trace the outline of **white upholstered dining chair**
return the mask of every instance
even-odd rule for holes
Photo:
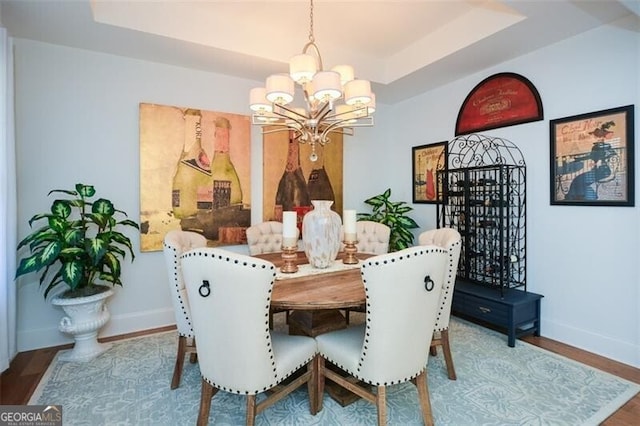
[[[169,285],[178,334],[178,346],[175,365],[171,385],[171,389],[179,388],[185,355],[190,353],[190,360],[193,364],[196,360],[196,352],[195,337],[192,326],[190,309],[181,269],[180,256],[188,250],[206,246],[206,237],[191,231],[171,230],[165,236],[163,242],[163,249],[169,280]]]
[[[247,396],[246,424],[254,425],[255,416],[307,382],[311,414],[317,413],[316,377],[318,365],[316,341],[311,337],[290,335],[270,330],[268,320],[271,293],[277,270],[272,262],[216,248],[199,248],[181,255],[184,277],[192,312],[193,327],[198,341],[198,354],[202,383],[198,425],[206,425],[209,418],[212,398],[219,390]],[[286,385],[275,387],[306,365],[307,371]],[[257,404],[256,394],[274,391]]]
[[[356,245],[358,252],[362,253],[377,254],[383,254],[389,252],[390,229],[387,225],[372,221],[356,221],[356,233],[358,242]],[[341,229],[341,241],[344,241],[344,228]],[[340,250],[344,250],[344,245],[343,243]]]
[[[390,233],[390,228],[384,224],[372,221],[356,221],[356,233],[358,242],[356,245],[358,253],[377,254],[375,255],[388,253],[389,249]],[[360,312],[364,312],[364,306],[360,307],[345,309],[345,315],[346,323],[350,324],[350,311]],[[341,240],[345,240],[343,234]],[[344,250],[344,244],[341,249]]]
[[[438,228],[421,233],[418,238],[419,245],[435,245],[446,249],[449,255],[444,284],[436,318],[435,333],[431,344],[430,353],[436,355],[438,346],[442,347],[449,379],[456,380],[456,375],[450,346],[449,335],[449,326],[454,287],[456,278],[461,249],[461,236],[457,230],[450,228]]]
[[[246,229],[247,244],[251,255],[276,252],[282,251],[282,242],[283,226],[282,222],[274,221],[268,221],[256,224]]]
[[[318,408],[321,410],[325,379],[330,380],[376,405],[379,425],[386,425],[386,387],[411,380],[417,387],[424,424],[433,424],[426,377],[426,367],[429,356],[429,348],[434,328],[448,254],[444,249],[433,246],[416,246],[392,253],[375,256],[362,262],[361,271],[367,299],[367,316],[364,324],[358,325],[316,336],[319,352],[321,356],[319,371],[318,396]],[[330,362],[352,376],[345,377],[327,368],[326,362]],[[352,377],[376,387],[376,393],[356,384]]]
[[[251,226],[246,229],[247,244],[251,255],[280,252],[282,251],[283,231],[283,223],[276,221],[267,221]],[[273,314],[283,312],[286,314],[285,322],[288,323],[289,310],[283,309],[272,309],[270,313],[269,322],[270,327],[273,328]],[[296,228],[296,231],[299,235],[299,231]]]

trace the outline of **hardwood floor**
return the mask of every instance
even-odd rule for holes
[[[26,404],[58,350],[67,349],[72,345],[54,347],[19,353],[12,362],[10,368],[0,376],[0,405],[21,405]],[[610,373],[636,383],[640,384],[640,369],[629,366],[544,337],[526,336],[521,339],[542,348],[574,360]],[[640,424],[640,394],[638,394],[605,421],[601,425],[608,426],[635,426]],[[102,339],[101,341],[111,341],[169,330],[176,327],[166,327]]]

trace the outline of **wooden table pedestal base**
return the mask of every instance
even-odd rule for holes
[[[339,310],[329,309],[325,310],[303,311],[294,311],[289,314],[289,334],[294,335],[304,335],[312,337],[331,331],[346,328],[346,319]]]
[[[347,328],[346,320],[343,314],[338,310],[329,310],[303,311],[294,311],[289,314],[289,334],[298,335],[304,335],[314,337],[320,334],[335,330]],[[344,407],[358,400],[360,397],[346,389],[329,380],[325,380],[325,390],[330,397]],[[346,376],[344,372],[337,367],[327,362],[327,367]],[[353,382],[358,384],[358,380],[354,378]],[[364,384],[360,381],[360,385]]]

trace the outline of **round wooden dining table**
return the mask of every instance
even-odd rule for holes
[[[321,272],[317,271],[310,275],[286,277],[276,280],[274,284],[271,299],[271,306],[275,309],[292,311],[289,316],[289,334],[303,334],[313,336],[329,331],[346,327],[346,319],[338,309],[352,308],[364,305],[366,300],[364,286],[362,282],[360,268],[357,266],[347,270]],[[274,263],[279,269],[283,263],[281,253],[267,253],[253,256]],[[308,263],[304,252],[297,252],[296,265],[302,265]],[[361,261],[373,255],[357,252],[356,257]],[[339,253],[336,261],[340,263],[343,253]]]
[[[271,302],[273,308],[312,310],[325,309],[339,309],[359,306],[365,303],[365,292],[361,277],[360,269],[357,264],[354,268],[338,271],[320,272],[323,270],[317,270],[312,274],[303,276],[285,277],[275,280]],[[274,263],[279,269],[283,263],[281,253],[267,253],[254,256]],[[296,264],[301,265],[308,263],[304,252],[298,252]],[[369,254],[358,253],[356,256],[360,261],[372,256]],[[341,253],[339,253],[336,262],[341,262]]]

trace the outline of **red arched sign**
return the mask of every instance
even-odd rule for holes
[[[543,120],[543,109],[539,94],[531,82],[523,76],[513,73],[500,73],[491,76],[479,83],[467,96],[460,109],[456,123],[455,136],[459,135],[534,121]]]

